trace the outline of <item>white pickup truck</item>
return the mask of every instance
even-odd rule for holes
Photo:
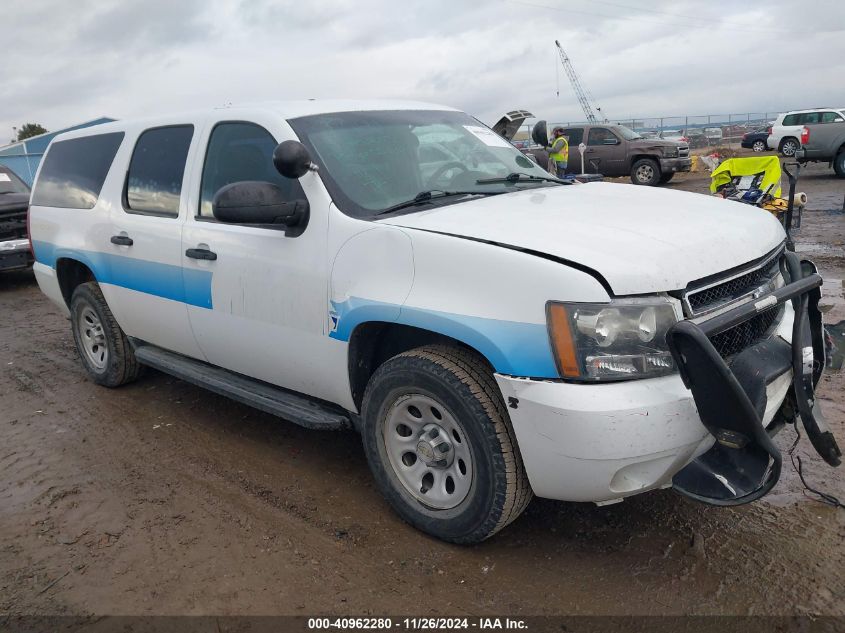
[[[611,503],[645,490],[672,487],[693,498],[719,505],[746,503],[766,494],[779,479],[781,456],[769,437],[800,414],[815,446],[830,464],[839,463],[839,451],[812,398],[825,357],[818,301],[821,279],[813,267],[785,249],[785,231],[771,215],[751,206],[695,194],[605,183],[574,184],[554,178],[477,120],[451,108],[417,103],[303,101],[117,122],[62,134],[53,140],[36,176],[30,210],[35,275],[42,290],[69,317],[82,364],[95,382],[112,388],[135,379],[146,364],[310,428],[357,428],[376,482],[395,510],[409,523],[442,539],[460,543],[480,542],[515,519],[535,495],[563,500]]]

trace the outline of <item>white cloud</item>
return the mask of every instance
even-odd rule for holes
[[[500,0],[485,4],[438,0],[311,0],[158,0],[49,2],[45,0],[6,0],[4,24],[4,62],[0,68],[0,140],[11,133],[11,126],[33,121],[54,129],[103,115],[121,118],[258,100],[315,97],[412,98],[455,105],[491,123],[504,111],[520,106],[557,122],[583,118],[555,52],[554,39],[562,41],[588,89],[611,118],[758,111],[822,105],[845,105],[841,79],[845,74],[845,6],[837,2],[686,2],[657,1],[640,10],[626,8],[635,1]],[[557,75],[561,97],[555,97]]]

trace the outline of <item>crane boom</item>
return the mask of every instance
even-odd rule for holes
[[[601,108],[595,105],[595,111],[590,99],[582,86],[577,74],[569,58],[566,54],[558,40],[555,40],[561,62],[569,78],[577,97],[581,107],[589,123],[594,124],[599,122],[596,111],[603,115]],[[603,117],[603,122],[607,122],[607,118]]]

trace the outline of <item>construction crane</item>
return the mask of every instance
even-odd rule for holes
[[[600,107],[594,106],[592,96],[588,94],[582,86],[569,57],[566,54],[558,40],[555,40],[561,62],[569,78],[584,113],[589,123],[594,124],[599,123],[599,119],[596,112],[603,117],[601,121],[607,123],[608,119],[602,112]]]

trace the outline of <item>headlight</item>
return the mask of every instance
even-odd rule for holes
[[[664,157],[667,158],[674,158],[678,157],[679,153],[679,150],[676,146],[676,148],[668,148],[664,149]]]
[[[675,365],[666,341],[666,332],[677,320],[674,308],[668,300],[656,297],[644,299],[619,299],[603,304],[592,304],[548,302],[547,314],[550,337],[561,377],[587,381],[605,381],[652,377],[674,373]]]

